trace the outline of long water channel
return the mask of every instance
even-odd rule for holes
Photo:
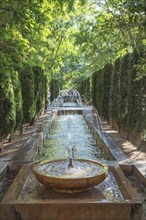
[[[95,160],[107,163],[106,162],[99,148],[96,143],[96,141],[89,129],[87,124],[82,115],[76,114],[69,115],[65,115],[57,116],[54,123],[50,133],[48,134],[48,138],[45,142],[45,145],[39,159],[43,161],[46,160],[68,159],[67,147],[70,144],[74,145],[75,147],[74,157],[77,158]],[[89,197],[96,198],[98,193],[101,197],[101,198],[105,198],[114,200],[121,199],[122,195],[119,190],[116,182],[111,172],[109,174],[105,181],[98,186],[94,187],[86,193],[81,193],[83,194],[76,195],[76,198]],[[62,196],[51,191],[43,186],[36,180],[32,174],[30,174],[27,179],[20,196],[19,199],[38,199],[42,197],[47,198],[62,198]],[[70,132],[68,130],[67,122],[68,118],[72,118]],[[69,198],[68,193],[67,195],[63,194],[63,198]],[[71,134],[71,138],[70,136],[69,132]],[[69,196],[72,198],[72,195]]]
[[[71,145],[74,146],[74,157],[77,158],[96,160],[100,160],[103,161],[104,159],[98,146],[97,146],[95,138],[94,138],[89,129],[87,124],[82,115],[74,114],[70,115],[62,115],[57,117],[50,134],[48,134],[48,138],[45,143],[45,146],[42,153],[41,154],[41,159],[50,160],[66,158],[68,158],[67,148]],[[71,119],[71,123],[70,132],[68,129],[67,122],[68,124],[68,119]]]

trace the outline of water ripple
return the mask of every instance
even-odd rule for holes
[[[66,115],[58,116],[54,126],[51,132],[48,136],[49,137],[45,144],[44,150],[43,151],[41,155],[41,159],[49,159],[47,160],[54,159],[59,159],[66,158],[68,157],[67,150],[66,150],[68,146],[73,145],[75,146],[75,150],[74,154],[75,158],[79,158],[92,159],[96,160],[99,159],[103,159],[101,152],[99,148],[96,143],[95,139],[89,130],[87,125],[82,115],[78,115],[74,114],[76,115]],[[68,131],[67,123],[67,120],[70,116],[72,120],[71,127]]]

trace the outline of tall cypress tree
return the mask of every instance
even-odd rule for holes
[[[44,108],[47,109],[48,105],[48,78],[46,74],[44,72],[43,77],[43,90],[44,104]]]
[[[131,67],[130,66],[130,54],[126,54],[121,60],[121,66],[120,83],[120,87],[119,104],[119,113],[120,125],[126,127],[127,129],[128,115],[128,98],[129,82],[128,84],[129,78],[129,72]]]
[[[96,84],[97,72],[96,72],[92,74],[92,105],[96,107]]]
[[[129,85],[128,104],[128,127],[131,132],[136,135],[138,146],[141,140],[141,136],[142,132],[146,127],[145,120],[146,122],[145,115],[145,107],[145,92],[144,92],[146,87],[145,84],[145,77],[139,80],[136,79],[138,72],[138,62],[139,64],[141,54],[134,50],[133,54],[133,58],[131,64],[130,79],[129,78],[130,83]]]
[[[16,109],[15,107],[14,92],[11,77],[11,73],[6,69],[0,69],[3,71],[0,71],[0,139],[6,138],[8,135],[13,133],[15,127],[16,121]]]
[[[20,80],[22,92],[23,106],[23,124],[27,123],[28,124],[33,124],[34,120],[36,113],[35,115],[36,108],[34,92],[34,75],[32,69],[31,71],[31,67],[26,64],[25,64],[21,70],[20,75]]]
[[[22,101],[21,85],[20,83],[19,76],[19,75],[17,71],[13,71],[11,75],[13,86],[14,93],[14,97],[16,108],[16,121],[15,130],[20,129],[22,124],[23,116]]]
[[[101,70],[98,70],[97,74],[96,83],[96,105],[97,105],[96,107],[100,115],[102,115],[102,104],[103,90],[103,69],[99,69]]]
[[[43,89],[43,74],[44,74],[42,69],[40,67],[36,66],[35,65],[32,69],[34,76],[34,95],[36,107],[36,114],[39,114],[40,112],[44,107]]]
[[[83,80],[82,81],[80,84],[80,86],[79,91],[81,95],[85,95],[85,86],[86,82],[87,81]]]
[[[110,104],[109,108],[110,112],[110,119],[112,123],[112,126],[116,126],[118,125],[119,127],[119,93],[120,77],[120,67],[121,61],[119,57],[115,62],[114,67],[114,69],[112,75],[111,87],[110,96],[110,101],[109,105]]]
[[[109,63],[110,64],[106,64],[103,71],[103,90],[102,105],[102,114],[104,118],[108,121],[109,121],[109,108],[110,96],[111,82],[111,78],[113,70],[113,65]]]
[[[59,93],[59,84],[58,80],[54,79],[51,79],[50,86],[51,97],[50,98],[52,102],[55,98],[57,98],[57,97]]]
[[[86,79],[82,80],[79,90],[80,94],[85,96],[88,101],[90,101],[90,95],[91,97],[90,90],[90,78],[89,77]]]
[[[56,78],[55,81],[55,97],[56,99],[59,93],[59,85],[60,87],[59,82]]]
[[[91,87],[90,82],[90,78],[89,76],[86,80],[85,91],[86,89],[85,94],[85,96],[90,103],[91,96],[91,93],[90,88],[91,90],[90,85]]]

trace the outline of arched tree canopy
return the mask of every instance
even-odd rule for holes
[[[123,80],[127,80],[126,71],[122,65],[132,65],[133,59],[127,63],[127,59],[122,57],[130,54],[134,57],[134,51],[137,51],[138,61],[135,66],[132,66],[134,72],[133,79],[134,85],[140,84],[142,86],[141,93],[137,93],[137,97],[141,95],[145,101],[145,85],[144,81],[146,76],[146,5],[144,0],[134,0],[130,1],[120,0],[82,0],[78,1],[74,0],[40,0],[36,1],[22,0],[3,0],[1,4],[0,41],[0,83],[1,97],[0,101],[1,105],[0,113],[0,117],[3,118],[4,111],[8,116],[7,124],[11,124],[9,130],[5,130],[5,135],[0,127],[1,136],[5,136],[17,128],[21,127],[22,123],[31,123],[36,116],[47,104],[47,97],[48,89],[51,89],[51,98],[55,98],[58,92],[61,88],[72,87],[81,88],[84,93],[90,98],[91,96],[86,92],[90,90],[92,94],[93,104],[99,106],[100,114],[104,111],[107,118],[107,121],[111,115],[116,121],[121,118],[126,119],[126,109],[122,107],[115,95],[118,94],[119,101],[123,95],[124,96],[126,89],[123,84],[118,84]],[[26,90],[29,92],[29,103],[25,94]],[[110,107],[109,111],[106,110],[106,99]],[[97,99],[96,88],[99,95],[102,99]],[[88,82],[91,82],[91,77],[94,81],[90,87]],[[105,88],[109,91],[109,96],[106,95]],[[128,105],[126,97],[124,102]],[[142,100],[141,106],[145,103]],[[88,88],[84,88],[87,84]],[[144,111],[141,115],[145,115]],[[99,74],[99,79],[96,78]]]

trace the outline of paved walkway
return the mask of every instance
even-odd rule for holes
[[[102,120],[102,125],[104,130],[106,134],[110,136],[117,145],[125,154],[131,162],[132,163],[134,163],[137,168],[142,174],[146,179],[146,143],[142,145],[140,149],[137,149],[136,145],[130,141],[129,142],[126,138],[126,135],[122,134],[122,135],[118,133],[118,131],[112,128],[107,122],[103,121]]]

